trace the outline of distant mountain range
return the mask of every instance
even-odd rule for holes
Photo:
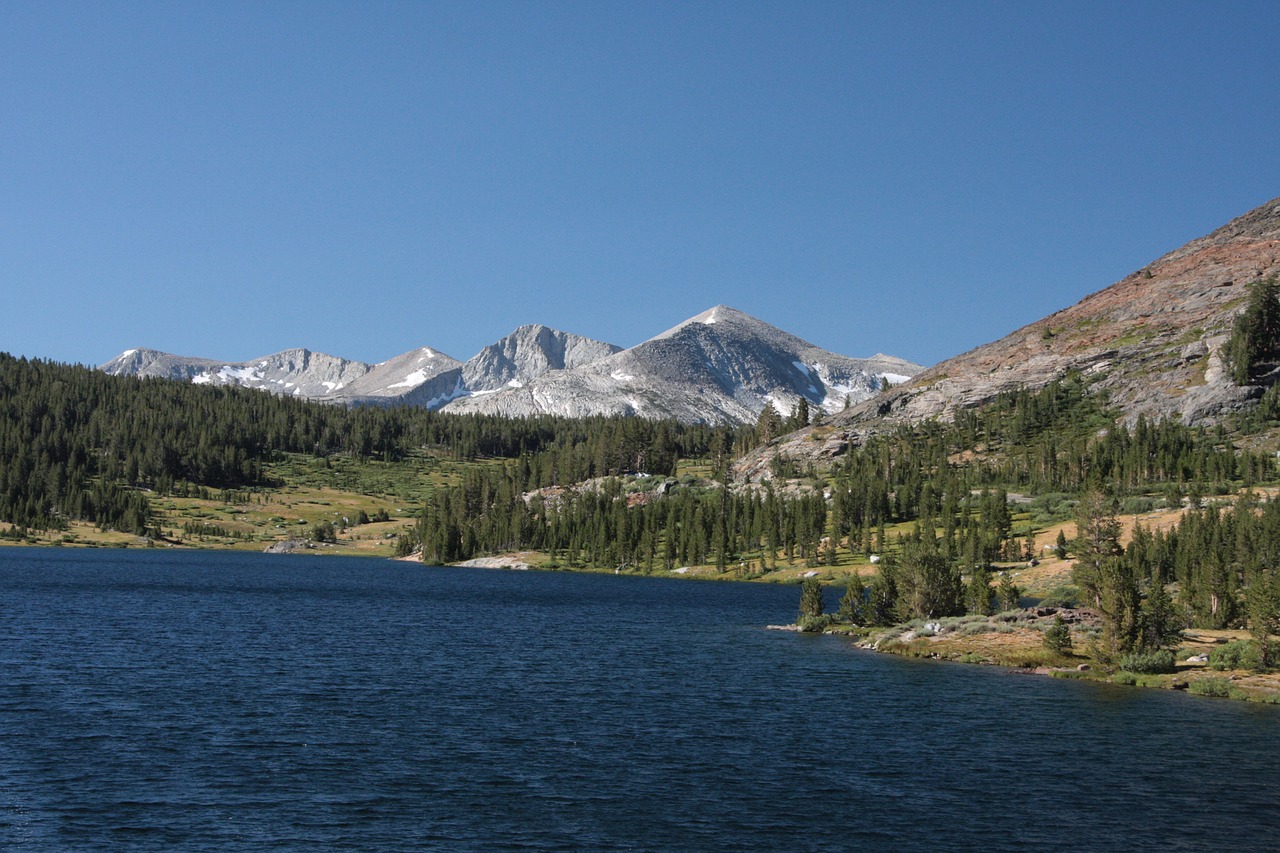
[[[982,405],[1001,393],[1017,389],[1037,389],[1074,371],[1085,376],[1124,419],[1176,419],[1188,424],[1211,424],[1250,405],[1265,389],[1233,384],[1223,353],[1235,316],[1244,309],[1249,284],[1280,273],[1280,201],[1279,197],[1235,219],[1215,231],[1157,259],[1114,284],[998,340],[939,363],[877,399],[840,412],[823,425],[821,442],[807,429],[785,437],[738,463],[740,477],[766,477],[772,455],[814,461],[835,456],[873,432],[937,418],[950,421],[958,411]]]
[[[812,405],[833,413],[868,399],[879,391],[884,380],[901,384],[925,368],[899,358],[878,354],[869,358],[854,358],[829,352],[733,308],[721,304],[629,349],[538,325],[523,326],[463,363],[427,346],[374,365],[298,348],[243,362],[226,362],[131,348],[99,368],[108,374],[177,379],[200,384],[236,385],[339,404],[412,405],[438,410],[523,416],[543,414],[574,416],[614,414],[710,423],[752,423],[769,401],[785,416],[802,396]]]

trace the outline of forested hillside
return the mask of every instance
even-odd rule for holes
[[[612,478],[576,489],[533,492],[518,466],[478,472],[425,507],[416,532],[425,562],[449,562],[508,551],[533,550],[549,553],[553,565],[604,567],[629,571],[654,571],[703,564],[744,577],[764,575],[781,565],[818,567],[880,559],[871,587],[856,594],[856,620],[862,625],[990,611],[1019,599],[1006,577],[996,586],[994,563],[1024,563],[1035,558],[1033,516],[1016,523],[1013,514],[1046,498],[1058,503],[1062,519],[1080,514],[1079,530],[1101,523],[1105,535],[1091,543],[1084,533],[1069,545],[1072,554],[1093,553],[1095,561],[1077,560],[1070,596],[1107,616],[1116,655],[1158,646],[1180,626],[1222,627],[1247,622],[1250,600],[1268,600],[1277,583],[1274,566],[1280,565],[1280,503],[1256,514],[1256,499],[1226,512],[1206,505],[1206,499],[1275,479],[1275,462],[1271,454],[1236,449],[1225,427],[1193,428],[1171,421],[1127,425],[1075,374],[1037,391],[1006,392],[986,407],[965,412],[952,424],[930,422],[876,436],[824,473],[778,464],[767,484],[665,482],[659,489],[643,478]],[[1137,532],[1125,550],[1111,520],[1124,504],[1139,508],[1191,506],[1193,513],[1169,533]],[[1154,628],[1144,608],[1149,600],[1162,621]],[[1166,584],[1178,593],[1176,603],[1167,599]],[[750,443],[752,430],[743,430],[738,441]]]
[[[1223,429],[1190,428],[1174,422],[1150,423],[1141,418],[1132,430],[1112,419],[1079,377],[1069,377],[1035,393],[1009,392],[984,409],[965,412],[954,424],[927,423],[874,437],[822,474],[777,461],[773,479],[764,485],[710,488],[678,485],[659,491],[638,491],[644,483],[608,483],[547,497],[528,494],[533,482],[517,467],[480,472],[427,508],[419,528],[427,560],[454,561],[485,553],[528,548],[560,553],[572,564],[627,564],[670,569],[676,564],[740,565],[745,559],[773,563],[779,549],[812,565],[835,558],[840,549],[862,556],[885,547],[885,526],[919,521],[922,529],[939,531],[946,554],[968,563],[1014,557],[1020,546],[1008,520],[1007,491],[1017,489],[1031,494],[1104,490],[1116,497],[1156,492],[1175,496],[1225,491],[1236,483],[1252,483],[1273,477],[1273,460],[1265,454],[1236,451]]]
[[[479,415],[448,415],[411,408],[346,408],[277,397],[249,389],[195,385],[171,380],[112,377],[91,369],[0,355],[0,519],[24,527],[55,528],[69,520],[83,520],[114,529],[144,533],[151,520],[148,497],[199,488],[231,489],[272,485],[263,467],[277,453],[305,453],[320,457],[339,455],[395,461],[412,450],[428,448],[459,460],[498,458],[521,459],[522,485],[543,486],[640,471],[672,473],[679,457],[700,456],[731,443],[728,430],[622,418],[572,419],[544,417],[515,420]]]

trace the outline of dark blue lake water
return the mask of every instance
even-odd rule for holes
[[[792,620],[799,597],[795,588],[604,576],[432,568],[375,560],[197,553],[0,549],[0,848],[174,850],[1026,850],[1275,850],[1280,844],[1280,708],[1008,674],[998,669],[908,661],[853,649],[844,640],[766,631],[763,625]]]

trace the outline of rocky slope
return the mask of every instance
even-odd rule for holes
[[[307,397],[321,397],[333,394],[368,374],[373,366],[303,349],[290,349],[247,362],[222,362],[208,359],[179,356],[147,349],[133,349],[123,353],[98,368],[109,374],[178,379],[200,384],[237,385],[270,391],[277,394]]]
[[[1161,257],[1144,268],[1066,308],[995,341],[938,364],[872,402],[857,406],[832,418],[816,442],[811,430],[802,431],[740,462],[737,473],[744,478],[764,477],[771,454],[808,459],[829,457],[887,425],[918,422],[932,418],[950,419],[958,409],[980,405],[1003,392],[1021,387],[1039,388],[1071,371],[1080,371],[1109,393],[1111,403],[1130,421],[1142,414],[1152,419],[1175,418],[1190,424],[1210,422],[1247,404],[1261,389],[1234,386],[1224,366],[1222,351],[1236,313],[1242,310],[1249,283],[1280,272],[1280,199],[1274,199],[1207,235]]]
[[[304,350],[291,350],[247,362],[224,362],[171,355],[150,350],[130,350],[100,368],[111,374],[167,377],[201,383],[234,384],[342,404],[409,405],[460,412],[479,412],[519,416],[550,414],[574,416],[617,414],[717,423],[754,421],[769,400],[785,415],[802,395],[812,404],[834,412],[878,393],[882,378],[902,382],[923,368],[888,355],[859,360],[829,352],[729,307],[717,306],[629,350],[539,325],[523,326],[463,363],[430,348],[421,348],[373,366]]]
[[[753,423],[768,401],[786,415],[802,395],[815,405],[833,412],[877,394],[883,376],[901,382],[923,369],[918,365],[886,355],[857,359],[832,353],[732,308],[718,305],[636,346],[575,368],[546,372],[534,380],[487,395],[477,395],[449,404],[450,411],[477,411],[514,416],[548,413],[576,416],[604,413],[716,423]]]
[[[463,364],[455,359],[427,347],[422,347],[371,367],[366,374],[329,394],[322,397],[322,401],[346,404],[379,405],[400,404],[436,408],[465,393],[462,382]]]
[[[549,328],[543,325],[525,325],[499,341],[484,348],[464,365],[462,374],[465,387],[473,394],[495,391],[508,387],[519,388],[550,371],[571,369],[598,361],[621,350],[617,346]]]

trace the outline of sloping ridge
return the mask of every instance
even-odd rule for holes
[[[335,393],[324,398],[325,402],[371,405],[405,404],[435,409],[463,393],[461,386],[462,363],[447,355],[427,347],[422,347],[373,366],[366,374]]]
[[[1222,354],[1234,317],[1243,307],[1249,283],[1280,273],[1280,201],[1279,197],[1164,256],[1110,286],[998,340],[940,363],[875,401],[852,408],[829,421],[836,429],[817,447],[804,430],[771,449],[740,462],[739,472],[747,477],[766,469],[759,460],[773,452],[791,456],[838,453],[842,447],[886,426],[938,418],[949,421],[959,410],[982,405],[1001,393],[1020,388],[1037,389],[1072,371],[1079,371],[1108,393],[1110,403],[1130,421],[1142,415],[1152,419],[1176,418],[1188,424],[1207,423],[1245,407],[1261,390],[1233,385]]]

